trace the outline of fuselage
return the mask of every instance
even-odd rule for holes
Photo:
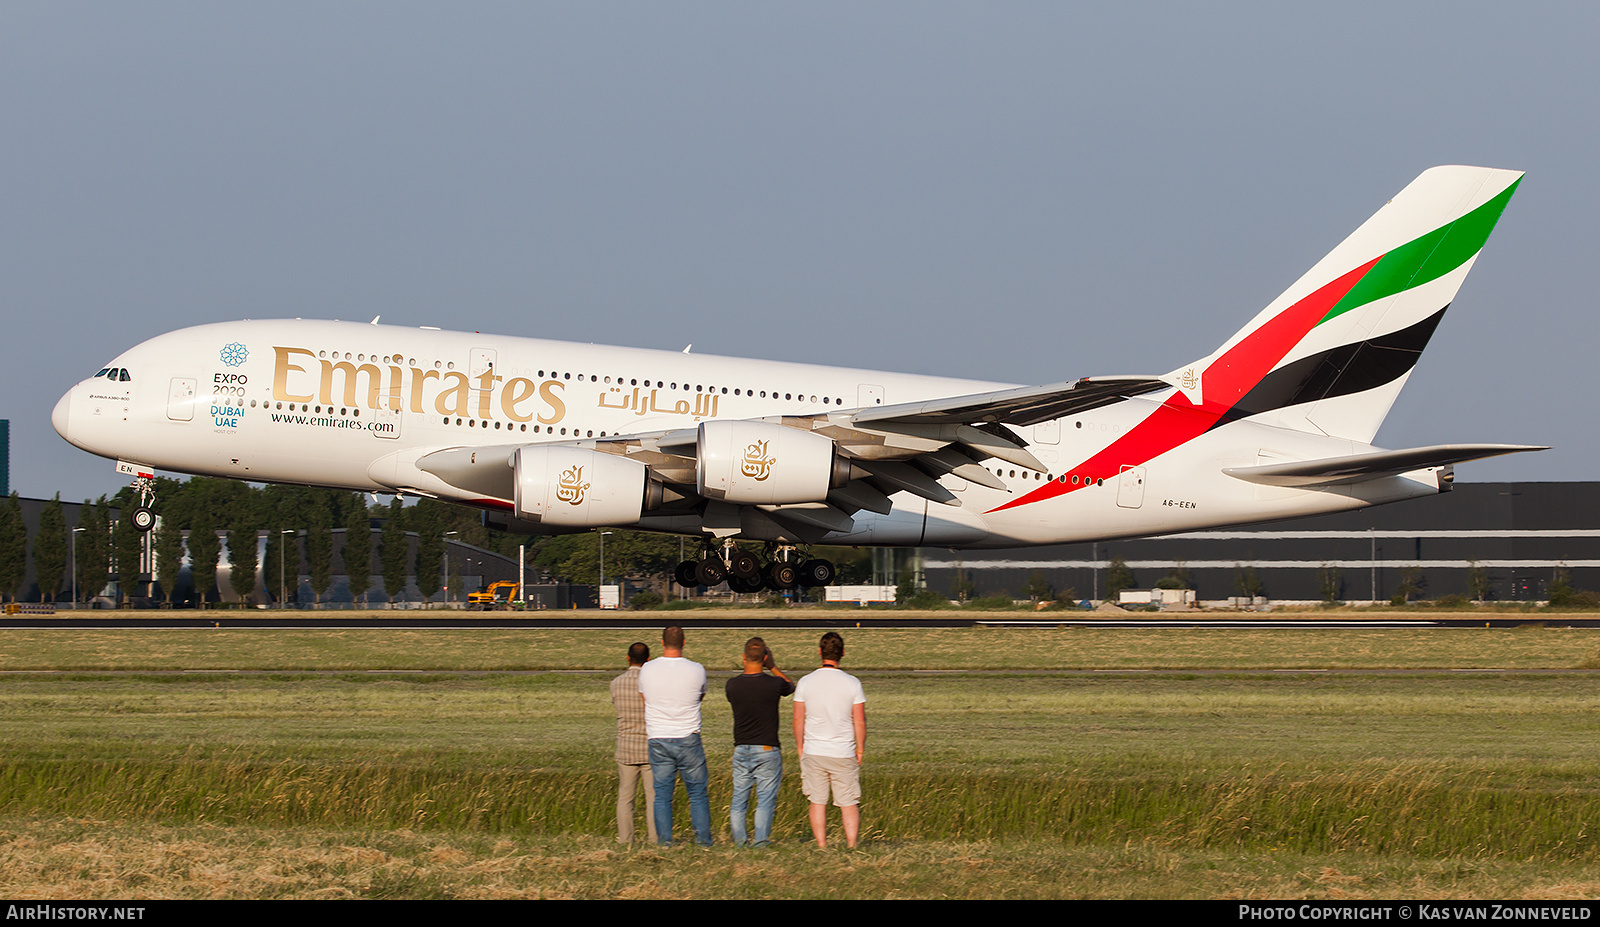
[[[201,325],[153,338],[123,353],[62,397],[52,416],[57,431],[75,446],[108,458],[181,473],[358,490],[435,495],[492,510],[510,508],[509,498],[447,491],[416,470],[416,460],[439,449],[582,442],[600,438],[695,428],[700,422],[818,415],[1004,389],[1012,384],[435,330],[311,320],[262,320]],[[1130,432],[1149,425],[1169,393],[1156,393],[1014,430],[1047,471],[1039,474],[992,457],[983,463],[1006,487],[996,490],[949,474],[940,479],[961,504],[939,504],[909,493],[894,493],[891,513],[854,512],[850,529],[830,532],[826,543],[963,547],[1008,547],[1147,535],[1342,510],[1439,492],[1438,473],[1428,469],[1348,487],[1306,490],[1245,482],[1222,473],[1225,468],[1362,453],[1370,446],[1241,419],[1205,429],[1170,446],[1142,439],[1118,458]],[[702,529],[693,513],[644,513],[632,527],[696,534]],[[754,525],[743,536],[760,537],[763,529]]]

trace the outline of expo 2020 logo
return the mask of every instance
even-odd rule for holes
[[[242,343],[234,342],[228,344],[221,349],[220,358],[228,366],[235,367],[243,364],[248,358],[248,350]]]

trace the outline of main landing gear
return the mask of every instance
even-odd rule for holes
[[[709,546],[702,551],[699,559],[682,561],[674,572],[677,582],[683,587],[715,586],[725,582],[734,593],[752,593],[764,590],[783,592],[802,587],[825,586],[833,582],[837,571],[829,560],[805,557],[799,549],[790,545],[770,544],[765,552],[765,565],[755,554],[735,546],[733,540],[726,540],[720,550]]]

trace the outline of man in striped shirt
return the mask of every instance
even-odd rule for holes
[[[617,739],[615,755],[619,776],[619,788],[617,804],[618,843],[630,844],[634,836],[634,800],[639,783],[643,782],[645,799],[645,815],[650,843],[655,843],[657,837],[653,810],[654,791],[647,745],[644,708],[638,689],[639,669],[649,660],[650,652],[648,645],[637,641],[628,648],[628,670],[610,682],[610,691],[617,718]]]

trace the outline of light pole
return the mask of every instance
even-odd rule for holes
[[[1370,592],[1371,596],[1372,604],[1377,605],[1376,566],[1376,528],[1369,528],[1370,554],[1370,576],[1371,588]]]
[[[447,531],[441,536],[445,539],[443,543],[442,558],[444,603],[447,607],[450,601],[449,568],[449,543],[448,538],[452,535],[458,535],[459,531]]]
[[[77,608],[78,597],[77,582],[76,555],[75,550],[76,534],[87,530],[82,527],[74,527],[70,533],[71,543],[72,575],[72,599],[74,612]]]
[[[280,608],[285,607],[287,599],[286,594],[285,550],[286,543],[282,536],[295,534],[294,529],[282,529],[280,533]],[[297,592],[298,590],[298,574],[297,576]],[[297,567],[299,561],[297,556]]]

